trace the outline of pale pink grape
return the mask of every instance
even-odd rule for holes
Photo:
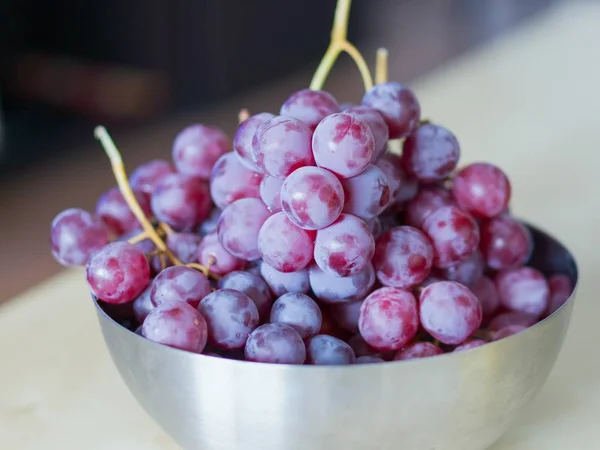
[[[232,145],[231,142],[224,132],[215,127],[198,124],[194,124],[187,127],[178,134],[175,139],[173,145],[172,154],[173,160],[178,171],[183,174],[208,180],[212,168],[219,157],[230,150]]]
[[[373,261],[378,279],[383,285],[409,289],[424,281],[430,273],[433,259],[433,248],[427,237],[418,229],[406,225],[393,228],[385,233],[377,240],[375,253]]]
[[[223,209],[235,201],[242,198],[260,198],[260,193],[259,188],[263,175],[249,169],[242,164],[234,152],[228,152],[220,157],[212,168],[210,180],[210,189],[211,197],[214,203],[218,208]]]
[[[480,239],[479,229],[474,219],[456,207],[452,206],[445,206],[430,214],[425,221],[422,228],[433,244],[434,254],[434,259],[433,266],[440,268],[447,268],[456,264],[468,258],[477,249]]]
[[[301,229],[292,223],[284,212],[278,212],[267,219],[262,226],[258,235],[258,246],[262,259],[277,270],[283,272],[294,272],[303,269],[311,262],[314,248],[314,232]]]
[[[366,92],[362,100],[362,105],[374,108],[380,112],[384,118],[389,128],[389,139],[395,139],[405,137],[414,130],[418,125],[420,117],[420,106],[414,93],[404,85],[396,82],[387,82],[375,85],[370,91]]]
[[[384,118],[380,112],[373,108],[365,106],[354,106],[347,109],[344,112],[355,116],[367,123],[374,137],[374,148],[373,161],[377,161],[383,153],[385,153],[387,149],[387,144],[389,137],[389,130]]]
[[[260,196],[270,212],[277,212],[282,210],[281,199],[281,189],[285,179],[281,179],[265,175],[262,180],[259,188]]]
[[[307,358],[309,363],[315,365],[339,365],[354,364],[356,360],[354,352],[348,344],[337,338],[332,336],[320,334],[309,339],[307,343]]]
[[[250,334],[245,347],[245,356],[246,360],[256,362],[278,364],[290,364],[299,365],[304,364],[306,357],[306,348],[304,343],[298,332],[288,325],[277,323],[268,323],[257,328]]]
[[[339,180],[330,172],[324,169],[316,167],[302,167],[291,173],[285,180],[281,188],[281,206],[290,221],[299,227],[308,230],[316,230],[329,226],[338,218],[344,207],[345,196],[343,187]]]
[[[314,250],[314,259],[321,269],[328,273],[344,277],[354,275],[365,270],[373,257],[375,246],[374,238],[363,221],[356,217],[348,214],[341,214],[334,224],[317,232]]]
[[[207,324],[204,317],[193,307],[183,302],[165,302],[153,309],[145,319],[141,328],[141,332],[144,337],[155,342],[172,347],[196,353],[201,353],[205,348],[207,341]]]
[[[458,204],[462,209],[476,217],[494,217],[507,209],[511,195],[511,186],[507,177],[503,171],[494,165],[486,163],[474,163],[460,170],[453,178],[452,193]]]
[[[224,248],[219,239],[217,233],[210,233],[203,237],[198,247],[198,259],[199,263],[205,266],[210,266],[212,272],[218,275],[224,275],[230,272],[243,269],[246,265],[246,261],[231,254]]]
[[[173,252],[175,256],[181,260],[185,264],[196,262],[198,261],[198,248],[202,238],[200,235],[188,232],[181,232],[179,233],[174,233],[167,235],[166,242],[167,247]]]
[[[239,159],[248,169],[258,172],[260,170],[252,158],[252,142],[255,134],[260,125],[266,121],[275,117],[276,116],[270,113],[263,112],[250,117],[240,124],[233,140],[233,148]]]
[[[556,274],[551,276],[548,280],[550,291],[550,295],[547,309],[544,315],[549,316],[555,312],[566,303],[573,291],[573,285],[570,278],[563,274]]]
[[[495,279],[496,286],[498,290],[501,305],[506,308],[513,311],[517,311],[539,317],[545,312],[549,304],[550,290],[548,283],[542,273],[535,269],[530,267],[523,267],[516,269],[511,269],[500,272]]]
[[[212,291],[210,283],[204,274],[194,269],[183,266],[174,266],[165,269],[156,276],[152,283],[150,295],[153,305],[156,306],[164,302],[180,301],[188,303],[193,307],[197,307],[201,300]]]
[[[390,189],[389,194],[389,205],[396,203],[400,195],[403,185],[403,180],[404,176],[400,169],[388,158],[385,156],[380,158],[373,164],[382,171]]]
[[[274,296],[278,297],[289,292],[295,292],[306,293],[310,291],[309,274],[307,269],[294,272],[286,273],[278,271],[264,261],[260,264],[260,273],[262,277],[268,285]]]
[[[407,360],[430,357],[442,354],[444,353],[442,349],[430,342],[415,342],[408,345],[400,350],[394,355],[393,360],[396,361],[403,360]]]
[[[430,214],[445,206],[456,205],[449,191],[440,187],[432,186],[426,186],[421,189],[414,198],[409,201],[406,205],[406,222],[410,225],[418,228],[422,227],[424,222]]]
[[[397,350],[403,347],[413,339],[418,329],[418,314],[416,300],[410,292],[401,289],[390,287],[385,287],[376,290],[365,299],[361,308],[359,320],[359,327],[360,333],[366,342],[375,349],[382,351]]]
[[[218,286],[221,289],[232,289],[246,294],[256,305],[260,318],[268,317],[272,304],[272,296],[268,286],[264,280],[258,275],[245,271],[234,271],[227,274],[219,281]]]
[[[367,123],[355,116],[345,113],[338,113],[326,117],[320,122],[315,130],[312,140],[312,147],[315,161],[318,166],[329,170],[340,177],[345,178],[355,176],[362,172],[373,159],[375,146],[373,135]]]
[[[430,124],[423,124],[407,137],[403,144],[402,163],[406,172],[423,183],[433,183],[445,179],[455,168],[460,157],[460,146],[455,136],[448,130],[438,125]]]
[[[204,297],[197,309],[206,319],[208,326],[208,336],[210,344],[218,348],[229,350],[243,348],[251,332],[259,325],[259,315],[255,304],[246,294],[232,289],[219,289]]]
[[[529,258],[533,249],[533,243],[531,235],[527,228],[507,214],[503,214],[494,218],[488,220],[484,220],[481,226],[481,242],[480,247],[486,263],[489,268],[496,270],[515,268],[525,264]]]
[[[264,204],[260,199],[250,198],[238,200],[229,205],[222,213],[219,220],[217,229],[219,240],[225,250],[237,257],[249,261],[257,259],[261,256],[258,246],[258,237],[260,229],[269,216],[271,215]]]
[[[345,196],[345,203],[343,209],[343,213],[352,214],[366,221],[378,216],[386,209],[392,199],[390,186],[384,173],[380,168],[370,163],[363,172],[355,176],[342,180],[343,189]]]
[[[252,147],[252,157],[258,168],[267,175],[278,178],[284,178],[300,167],[314,165],[314,159],[311,147],[312,131],[307,124],[291,117],[277,116],[261,124],[254,135]]]
[[[320,309],[316,302],[307,295],[300,293],[287,293],[278,298],[273,304],[271,311],[270,318],[270,323],[281,323],[289,325],[297,331],[303,339],[313,336],[319,333],[322,323],[322,314]]]
[[[375,273],[372,264],[368,264],[364,270],[354,275],[346,277],[341,277],[325,272],[320,269],[318,265],[314,264],[309,267],[309,279],[312,290],[317,299],[324,303],[329,304],[349,303],[364,299],[375,283]]]
[[[427,286],[420,294],[420,321],[424,329],[433,337],[443,343],[453,345],[461,344],[469,338],[480,326],[482,319],[482,309],[478,299],[468,288],[458,283],[449,281],[443,281]]]
[[[329,115],[340,111],[340,107],[336,99],[330,93],[319,90],[303,89],[291,95],[282,106],[280,112],[281,115],[295,118],[305,123],[313,130],[322,119]]]

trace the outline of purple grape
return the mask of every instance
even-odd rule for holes
[[[278,323],[269,323],[261,326],[254,330],[250,335],[246,343],[245,350],[245,356],[248,361],[277,364],[292,364],[299,365],[304,364],[306,357],[306,349],[305,345],[297,331],[289,325]]]
[[[104,223],[117,237],[123,234],[139,227],[140,225],[137,219],[129,207],[123,196],[118,188],[112,188],[99,198],[96,207],[96,214]],[[147,196],[142,191],[133,191],[135,197],[146,217],[151,216],[150,204]]]
[[[391,162],[389,158],[382,157],[373,164],[382,171],[389,187],[389,201],[388,206],[389,206],[397,202],[401,189],[403,181],[403,173]]]
[[[206,345],[207,339],[207,324],[203,316],[193,307],[183,302],[165,302],[153,309],[148,315],[144,321],[142,327],[142,335],[148,339],[168,346],[196,353],[202,353]]]
[[[211,292],[210,282],[202,273],[194,269],[183,266],[175,266],[167,268],[158,274],[153,281],[150,295],[153,304],[156,306],[164,302],[179,301],[185,302],[195,307],[197,307],[201,300]]]
[[[291,117],[277,116],[261,124],[254,136],[252,150],[253,159],[262,172],[277,178],[285,178],[299,167],[315,165],[311,145],[312,132],[307,124]]]
[[[373,108],[365,106],[354,106],[343,111],[353,115],[367,123],[374,137],[374,148],[373,161],[377,161],[381,155],[385,153],[387,149],[387,145],[389,137],[389,130],[384,118],[380,112]]]
[[[264,112],[252,116],[241,123],[235,135],[233,142],[233,148],[242,163],[249,169],[256,172],[260,171],[259,167],[255,163],[252,158],[252,142],[254,135],[261,124],[270,119],[275,117],[273,114]]]
[[[212,169],[210,181],[210,191],[213,202],[219,208],[223,209],[236,200],[243,198],[260,198],[259,188],[263,175],[249,169],[242,164],[235,153],[229,152],[220,157],[215,164]]]
[[[198,124],[189,126],[180,132],[176,137],[173,146],[172,154],[173,160],[178,171],[183,174],[208,180],[213,166],[219,157],[231,149],[231,143],[228,137],[222,131],[215,127]]]
[[[143,323],[148,314],[154,309],[154,305],[152,303],[150,294],[151,288],[150,284],[133,302],[132,306],[134,315],[136,319],[139,324]]]
[[[312,140],[312,147],[315,160],[318,166],[329,170],[340,177],[345,178],[355,176],[361,173],[373,159],[375,148],[374,137],[367,123],[363,120],[351,114],[343,113],[337,113],[326,117],[321,121],[315,130]]]
[[[322,119],[329,115],[340,111],[340,107],[334,97],[329,93],[324,91],[307,89],[303,89],[291,95],[282,106],[280,112],[281,115],[295,118],[305,123],[313,130]]]
[[[376,356],[366,355],[356,358],[355,364],[370,364],[386,362],[381,358]]]
[[[471,256],[455,265],[441,270],[443,277],[450,281],[455,281],[469,287],[473,286],[483,275],[485,265],[482,254],[478,249]]]
[[[166,244],[171,251],[185,264],[196,262],[198,261],[198,248],[202,237],[196,234],[187,232],[182,232],[180,233],[173,233],[168,235],[166,239]]]
[[[287,273],[278,271],[264,261],[260,264],[260,274],[267,284],[275,297],[278,297],[286,293],[291,292],[307,293],[310,290],[308,269]]]
[[[61,264],[65,266],[78,266],[85,265],[93,253],[99,250],[108,243],[108,234],[101,222],[86,211],[79,209],[72,208],[64,211],[57,215],[52,222],[51,227],[51,248],[54,258]]]
[[[356,358],[353,350],[348,344],[341,340],[332,336],[326,335],[318,335],[309,339],[307,343],[307,355],[309,363],[315,365],[338,365],[355,364]]]
[[[217,229],[218,221],[220,217],[222,211],[218,208],[214,208],[210,213],[208,217],[204,220],[196,230],[198,234],[203,235],[212,233],[216,233]]]
[[[224,275],[230,272],[244,269],[246,265],[246,261],[230,254],[222,245],[219,240],[217,233],[212,233],[204,236],[202,239],[198,248],[198,261],[205,266],[210,266],[210,271],[217,275]]]
[[[244,347],[251,332],[257,327],[259,320],[259,315],[255,304],[246,294],[232,289],[220,289],[204,297],[197,308],[206,320],[208,325],[208,334],[210,343],[218,348],[231,350]]]
[[[256,305],[260,318],[268,317],[272,304],[272,296],[268,286],[264,280],[258,275],[245,271],[233,271],[224,276],[218,283],[219,289],[232,289],[246,294]]]
[[[384,173],[380,168],[371,164],[359,175],[342,180],[342,183],[345,196],[345,204],[343,209],[343,213],[352,214],[366,221],[379,216],[386,208],[392,199],[390,186]]]
[[[270,212],[276,212],[281,211],[282,207],[281,202],[281,188],[285,179],[281,179],[265,175],[262,180],[260,186],[260,196]]]
[[[278,212],[267,219],[261,227],[258,237],[258,246],[263,260],[279,271],[288,273],[297,271],[306,267],[312,261],[314,246],[314,232],[304,230],[293,224],[283,212]]]
[[[86,278],[93,294],[98,298],[108,303],[115,304],[126,303],[132,301],[141,294],[148,284],[150,277],[150,268],[144,253],[136,247],[126,242],[114,242],[107,245],[92,255],[89,260],[86,267]]]
[[[261,256],[258,246],[258,237],[260,229],[270,214],[263,202],[259,199],[251,198],[247,198],[238,200],[229,205],[222,213],[217,227],[218,236],[223,248],[236,257],[249,261],[260,258]]]
[[[151,195],[158,183],[167,175],[175,173],[175,168],[170,162],[162,160],[156,159],[141,165],[134,170],[129,177],[129,181],[132,188],[148,195]]]
[[[361,301],[350,302],[341,304],[331,305],[329,309],[330,314],[334,321],[343,329],[353,333],[358,333],[359,329],[358,322],[359,322],[360,310],[363,302]]]
[[[313,299],[306,295],[301,293],[287,293],[278,298],[274,303],[271,310],[270,319],[270,323],[281,323],[286,324],[294,328],[300,335],[304,339],[317,334],[321,328],[322,322],[322,316],[320,308]]]
[[[349,303],[364,299],[369,293],[375,282],[375,274],[372,264],[368,264],[364,270],[354,275],[346,277],[340,277],[324,272],[315,263],[309,267],[309,277],[310,285],[314,294],[321,302],[329,304]]]

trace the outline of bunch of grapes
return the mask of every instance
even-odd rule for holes
[[[243,119],[232,141],[220,130],[206,125],[191,125],[174,138],[171,161],[151,161],[132,172],[125,187],[111,189],[99,199],[94,215],[76,208],[61,212],[52,223],[52,253],[62,265],[86,265],[86,278],[93,295],[123,323],[146,338],[168,346],[217,357],[286,364],[360,364],[421,358],[470,349],[517,333],[556,311],[571,295],[571,280],[560,273],[547,277],[527,264],[534,247],[529,230],[507,212],[512,189],[504,171],[489,163],[473,163],[457,170],[461,147],[452,132],[439,125],[421,120],[418,100],[412,91],[397,82],[378,83],[364,95],[361,105],[342,107],[330,93],[307,89],[294,93],[282,106],[278,115],[265,112]],[[403,145],[400,154],[388,150],[390,139]]]

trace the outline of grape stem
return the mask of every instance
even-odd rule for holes
[[[388,53],[387,49],[382,47],[377,50],[376,59],[375,82],[378,84],[386,83],[388,80]]]
[[[148,236],[146,232],[142,232],[133,237],[129,239],[128,238],[128,243],[132,244],[133,245],[142,241],[148,238]]]
[[[240,124],[246,120],[250,117],[250,113],[248,109],[244,108],[243,108],[239,111],[238,116],[238,121]]]
[[[347,33],[350,9],[351,5],[351,0],[338,0],[336,7],[334,21],[331,33],[331,37],[329,46],[314,75],[309,88],[313,90],[321,90],[326,80],[340,53],[345,52],[353,59],[361,75],[366,92],[373,87],[373,80],[369,68],[360,52],[347,39]]]

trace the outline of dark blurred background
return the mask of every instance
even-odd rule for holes
[[[96,198],[113,183],[108,165],[92,135],[93,126],[101,122],[113,132],[130,166],[155,157],[168,158],[174,134],[193,120],[213,123],[230,133],[235,129],[237,108],[248,107],[251,111],[276,110],[292,91],[306,87],[327,45],[336,0],[283,1],[279,0],[104,0],[98,3],[72,0],[1,0],[0,5],[0,213],[0,301],[60,269],[49,257],[47,232],[50,220],[60,210],[73,206],[93,209]],[[349,37],[372,63],[376,46],[387,45],[392,58],[401,58],[391,74],[392,79],[408,82],[487,40],[506,32],[560,0],[353,0]],[[342,102],[360,99],[360,81],[347,59],[342,61],[327,86]]]

